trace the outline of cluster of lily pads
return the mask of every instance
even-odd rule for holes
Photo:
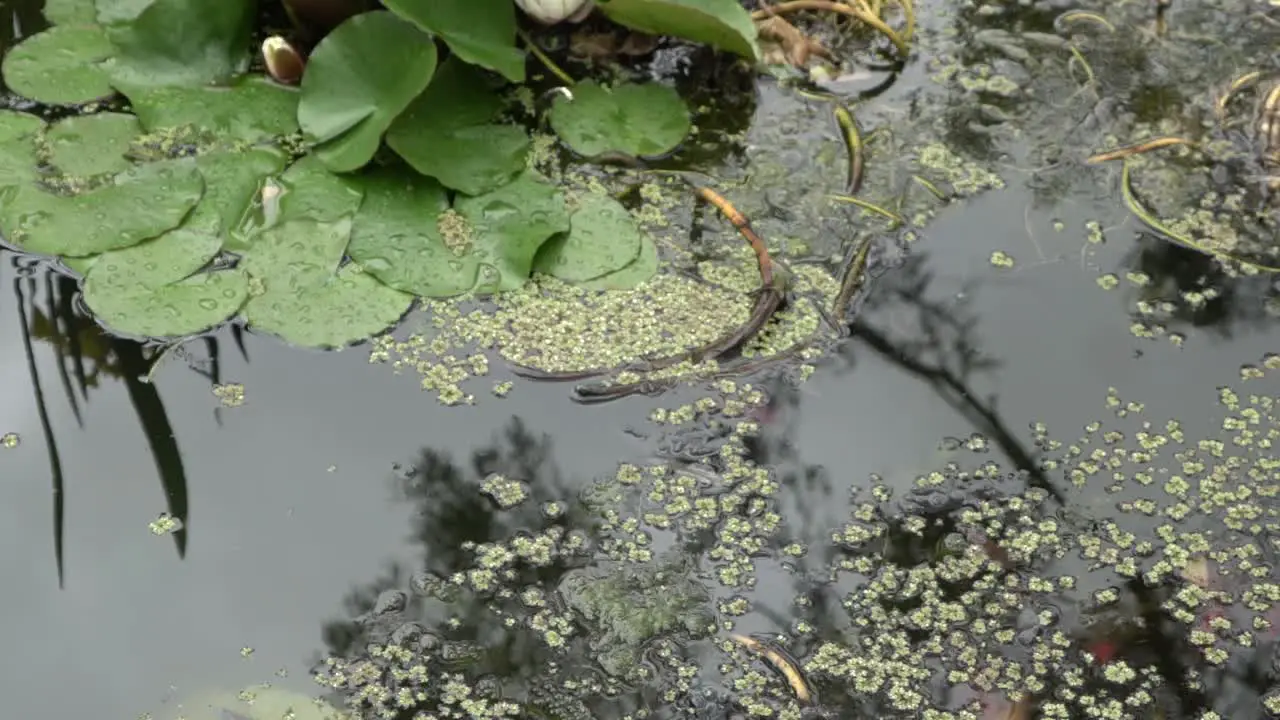
[[[44,13],[53,26],[18,43],[2,60],[8,89],[30,101],[0,114],[0,230],[6,242],[24,252],[54,256],[83,277],[84,302],[112,331],[141,336],[181,336],[205,330],[241,314],[250,325],[305,346],[339,346],[374,335],[398,321],[418,297],[444,297],[518,289],[536,272],[592,287],[626,290],[656,271],[656,249],[624,207],[606,193],[568,194],[537,172],[530,131],[503,116],[510,105],[504,86],[525,81],[526,56],[518,46],[515,8],[509,0],[395,0],[349,17],[316,43],[297,89],[250,72],[257,0],[49,0]],[[578,155],[656,156],[675,150],[691,128],[688,109],[675,91],[666,85],[582,82],[556,99],[549,120],[558,137]],[[602,6],[611,19],[651,32],[672,32],[754,57],[756,50],[750,18],[734,0],[614,0]],[[79,113],[45,122],[64,113],[53,106],[72,106]]]

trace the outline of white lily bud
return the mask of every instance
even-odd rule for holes
[[[263,41],[261,51],[268,73],[273,79],[280,83],[293,85],[299,82],[303,73],[306,62],[302,55],[283,38],[279,36],[272,36]]]
[[[515,0],[516,4],[528,15],[544,25],[554,25],[566,20],[573,22],[578,22],[585,18],[593,8],[593,0]]]

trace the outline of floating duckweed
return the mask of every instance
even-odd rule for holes
[[[0,447],[2,447],[10,449],[18,447],[20,443],[20,437],[18,433],[9,432],[0,437]]]
[[[1147,287],[1151,282],[1151,278],[1146,272],[1132,271],[1127,273],[1126,274],[1126,279],[1133,285],[1139,287]]]
[[[921,149],[919,157],[920,164],[941,174],[960,196],[970,196],[986,190],[1003,188],[1005,183],[999,176],[959,157],[952,150],[942,143],[932,143]]]
[[[461,257],[469,252],[472,244],[473,229],[469,221],[454,209],[450,208],[439,214],[436,221],[438,231],[443,242],[455,256]]]
[[[990,259],[990,264],[995,267],[1010,269],[1014,267],[1015,263],[1014,259],[1005,252],[997,250],[992,252]]]
[[[426,303],[433,327],[399,342],[389,337],[376,340],[370,357],[373,362],[392,360],[396,369],[413,368],[423,376],[423,387],[458,401],[460,384],[481,368],[458,361],[451,352],[461,348],[496,349],[500,356],[511,362],[549,372],[568,372],[608,369],[640,358],[669,356],[711,341],[744,322],[750,310],[750,297],[674,275],[660,275],[635,292],[592,292],[544,277],[524,291],[495,296],[492,307],[467,306],[467,301],[433,301]],[[751,343],[748,352],[759,354],[807,338],[817,329],[816,312],[785,314],[780,324]],[[687,373],[695,367],[682,363],[656,374],[671,377]],[[740,277],[751,277],[744,269]]]
[[[182,529],[183,525],[180,519],[167,513],[161,513],[158,517],[149,524],[149,528],[152,533],[156,535],[172,534]]]
[[[236,383],[216,384],[212,390],[212,394],[226,407],[233,408],[242,406],[245,399],[244,388],[243,384]]]
[[[485,478],[481,491],[488,495],[503,509],[509,509],[523,502],[528,496],[528,490],[524,483],[508,479],[500,474],[494,473]]]

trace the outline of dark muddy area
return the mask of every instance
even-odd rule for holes
[[[869,142],[863,198],[888,208],[916,176],[945,191],[945,203],[916,187],[900,207],[917,238],[870,212],[825,201],[843,185],[846,160],[829,102],[762,74],[751,119],[712,136],[730,149],[691,151],[683,162],[717,179],[781,259],[836,283],[847,249],[870,240],[869,280],[840,338],[794,297],[797,332],[822,336],[811,355],[765,364],[758,374],[683,382],[665,393],[585,406],[570,399],[572,385],[517,378],[497,355],[463,387],[475,404],[445,405],[412,335],[432,326],[429,310],[416,310],[386,339],[331,352],[303,350],[235,325],[170,350],[105,334],[77,301],[78,283],[51,263],[0,248],[0,540],[0,573],[10,579],[2,626],[10,643],[0,686],[15,717],[265,718],[267,687],[325,699],[365,718],[461,717],[1258,718],[1280,715],[1280,460],[1276,460],[1280,284],[1263,266],[1277,246],[1257,158],[1252,94],[1214,118],[1223,87],[1249,68],[1274,72],[1280,13],[1265,2],[1176,0],[1158,28],[1149,3],[922,2],[913,57],[888,83],[870,70],[846,99]],[[1215,152],[1173,148],[1130,157],[1134,193],[1153,214],[1210,248],[1179,245],[1145,225],[1126,201],[1119,162],[1088,164],[1091,154],[1160,136],[1188,137]],[[688,202],[663,209],[697,255],[738,240],[729,224]],[[41,28],[38,1],[0,3],[5,43]]]

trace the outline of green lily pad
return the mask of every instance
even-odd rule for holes
[[[463,293],[475,285],[478,265],[473,257],[453,250],[445,242],[440,231],[441,214],[449,207],[444,189],[436,181],[393,169],[386,169],[362,178],[365,198],[354,220],[348,253],[368,272],[390,287],[425,297],[448,297]],[[465,246],[458,244],[458,251],[465,250]]]
[[[659,265],[659,257],[657,247],[651,238],[644,234],[637,258],[624,268],[600,277],[579,283],[580,287],[590,290],[630,290],[656,275]]]
[[[206,330],[234,316],[248,298],[248,275],[241,269],[232,269],[194,274],[219,252],[221,241],[217,235],[184,229],[175,230],[135,246],[102,254],[87,271],[83,285],[84,301],[100,322],[117,332],[152,337],[188,335]]]
[[[429,83],[437,64],[437,51],[432,37],[386,10],[359,14],[344,22],[321,41],[310,56],[301,84],[297,120],[308,139],[320,144],[315,151],[330,169],[339,172],[347,172],[360,168],[372,158],[390,124]]]
[[[626,208],[608,195],[591,194],[582,198],[570,218],[571,226],[569,232],[552,237],[539,250],[533,266],[534,271],[576,283],[594,279],[622,269],[637,259],[642,244],[643,234]]]
[[[279,179],[282,190],[279,200],[279,220],[308,219],[324,222],[332,222],[356,213],[361,204],[363,196],[362,183],[331,173],[315,156],[307,156],[294,163]]]
[[[0,231],[6,239],[32,252],[79,257],[124,248],[157,236],[179,225],[199,200],[205,185],[193,161],[185,159],[137,166],[116,176],[111,184],[74,196],[55,195],[33,184],[11,185],[0,190]]]
[[[71,176],[86,177],[108,172],[122,172],[131,166],[125,155],[134,139],[141,134],[141,127],[133,115],[118,113],[101,113],[93,115],[73,116],[57,121],[48,128],[44,139],[51,164],[59,171]]]
[[[558,97],[550,112],[551,126],[560,138],[579,154],[590,157],[607,152],[615,152],[635,156],[654,156],[671,152],[692,129],[688,109],[674,89],[659,84],[622,84],[609,89],[590,81],[574,86],[572,99]]]
[[[89,25],[97,23],[95,0],[45,0],[43,11],[44,16],[49,23],[55,25]]]
[[[481,66],[496,71],[515,84],[525,81],[525,53],[516,48],[516,19],[513,3],[508,0],[387,0],[383,3],[392,11],[423,29],[441,37],[456,56],[470,64]]]
[[[261,206],[252,206],[259,211],[246,214],[238,226],[230,232],[223,249],[241,254],[251,248],[255,237],[267,228],[292,220],[310,220],[322,222],[334,222],[354,215],[363,198],[362,177],[336,175],[329,170],[313,155],[308,155],[293,163],[281,174],[264,184]]]
[[[249,61],[249,41],[256,18],[257,4],[254,0],[153,0],[143,11],[127,23],[112,28],[111,37],[119,52],[111,65],[110,73],[114,81],[132,86],[147,85],[199,85],[224,81],[246,69]]]
[[[151,5],[154,0],[95,0],[97,15],[97,24],[104,26],[118,25],[132,21]]]
[[[611,21],[654,35],[668,35],[710,45],[739,55],[753,62],[759,62],[760,54],[756,40],[757,32],[750,15],[737,0],[597,0],[597,6]]]
[[[556,233],[569,231],[570,224],[563,194],[558,188],[542,181],[532,173],[526,172],[510,183],[484,195],[457,198],[454,209],[470,224],[472,241],[470,251],[463,257],[473,259],[481,268],[481,279],[486,289],[496,292],[518,289],[525,283],[531,272],[534,258],[540,246]]]
[[[36,131],[43,127],[45,123],[41,118],[27,113],[4,109],[0,109],[0,142],[4,142],[14,138],[33,135]]]
[[[5,83],[12,92],[42,103],[71,105],[84,103],[109,96],[115,93],[102,64],[115,50],[102,28],[94,26],[55,26],[24,39],[4,57],[2,68]]]
[[[0,188],[12,187],[16,188],[34,183],[39,179],[40,173],[38,169],[39,159],[36,137],[28,133],[0,141]],[[4,215],[4,208],[0,206],[0,216]],[[7,197],[0,194],[0,199]]]
[[[339,267],[351,231],[351,220],[345,219],[324,224],[310,220],[292,220],[270,227],[257,236],[241,264],[262,287],[262,293],[251,297],[245,306],[244,315],[251,328],[274,334],[294,344],[310,347],[340,347],[366,339],[394,325],[411,307],[414,297],[385,286],[355,263]]]
[[[332,278],[342,260],[349,242],[352,223],[350,217],[331,222],[320,222],[312,220],[290,220],[266,229],[256,238],[251,249],[245,254],[240,265],[254,277],[262,281],[265,294],[283,295],[307,287],[323,285]]]
[[[184,224],[186,228],[205,232],[220,237],[238,228],[258,193],[264,180],[284,169],[288,156],[281,150],[271,147],[258,147],[245,150],[224,150],[203,154],[195,160],[205,183],[205,193]]]
[[[39,163],[36,141],[36,134],[45,124],[42,119],[29,114],[8,110],[0,110],[0,187],[28,183],[34,181],[39,175],[37,167]]]
[[[189,126],[209,132],[226,141],[252,143],[298,131],[297,114],[299,94],[297,90],[279,85],[259,76],[244,76],[227,86],[197,86],[193,87],[137,85],[121,82],[118,87],[129,100],[143,127],[150,133],[157,130]]]
[[[388,145],[420,173],[437,179],[447,187],[472,195],[489,191],[507,182],[525,168],[531,141],[523,129],[513,125],[493,124],[489,122],[503,106],[502,100],[488,84],[483,72],[453,57],[441,65],[430,84],[391,125],[386,136]]]
[[[77,258],[66,257],[60,258],[60,263],[66,268],[82,278],[86,275],[88,271],[102,255],[96,255]]]

